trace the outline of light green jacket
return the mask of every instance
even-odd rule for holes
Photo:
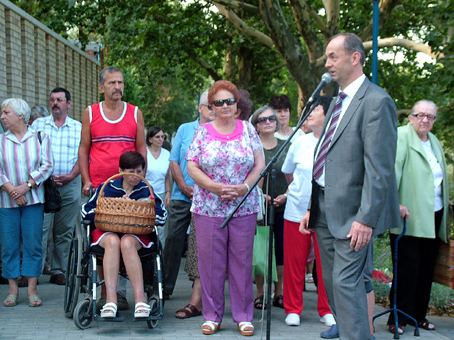
[[[408,208],[410,214],[407,224],[407,228],[406,235],[411,236],[435,239],[434,206],[434,180],[431,168],[419,137],[411,124],[410,124],[398,128],[397,152],[396,157],[395,168],[400,204]],[[442,168],[443,174],[442,190],[444,210],[438,237],[446,243],[449,227],[449,196],[446,162],[441,145],[437,138],[433,134],[429,132],[428,136],[437,159]],[[394,234],[401,234],[402,227],[389,230]]]

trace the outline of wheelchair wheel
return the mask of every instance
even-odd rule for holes
[[[79,262],[79,258],[78,239],[74,238],[71,244],[71,249],[66,276],[65,294],[64,301],[64,309],[65,315],[69,318],[73,317],[74,310],[77,304],[80,290],[81,281],[77,274]]]
[[[151,310],[150,315],[154,315],[159,314],[159,306],[158,302],[156,298],[152,298],[148,301]],[[156,328],[158,324],[158,320],[149,320],[148,319],[147,324],[150,329]]]
[[[91,301],[87,299],[84,300],[78,303],[74,310],[74,312],[73,319],[76,326],[81,329],[86,329],[90,327],[93,321],[93,312],[91,306]]]

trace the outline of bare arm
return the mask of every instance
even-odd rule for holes
[[[249,173],[247,177],[242,184],[234,185],[225,185],[221,183],[216,183],[215,190],[221,188],[220,195],[215,191],[211,190],[207,187],[206,189],[215,193],[219,195],[224,200],[232,200],[245,195],[248,191],[247,186],[243,183],[246,183],[249,187],[253,185],[258,178],[261,172],[265,167],[265,162],[263,156],[262,150],[255,150],[254,153],[254,164]],[[211,183],[215,183],[211,180],[210,178]],[[209,177],[204,174],[207,178]]]
[[[70,182],[74,179],[80,174],[79,166],[79,162],[78,160],[69,174],[63,174],[59,176],[57,176],[53,175],[54,179],[55,182],[57,186],[62,186]]]
[[[303,234],[310,234],[309,225],[310,211],[307,211],[305,215],[302,217],[300,222],[299,231]]]
[[[192,199],[193,191],[193,187],[191,186],[187,186],[184,180],[183,174],[181,169],[179,165],[176,161],[170,161],[170,169],[175,182],[178,186],[181,191],[189,198]],[[188,171],[189,173],[189,168]]]
[[[168,207],[170,204],[170,200],[171,196],[170,191],[171,184],[170,177],[170,168],[169,168],[165,177],[165,195],[164,202],[166,207]]]
[[[89,157],[91,146],[91,131],[89,113],[88,107],[84,112],[82,120],[82,126],[80,143],[79,150],[79,156],[78,165],[82,178],[83,184],[83,188],[82,190],[84,195],[89,196],[89,192],[93,185],[90,178],[89,169]]]
[[[147,149],[145,135],[144,125],[144,121],[142,113],[140,109],[138,109],[137,116],[137,129],[135,145],[136,151],[140,152],[146,161],[147,158]],[[145,172],[146,172],[146,167],[144,168]]]
[[[214,182],[210,177],[206,175],[200,167],[199,164],[193,161],[188,161],[188,174],[193,178],[195,183],[199,186],[219,196],[223,196],[223,190],[226,186],[225,184],[221,183]],[[246,186],[242,185],[245,189],[247,192]]]

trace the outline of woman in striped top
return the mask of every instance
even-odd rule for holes
[[[0,240],[2,247],[2,275],[9,281],[9,294],[3,303],[8,308],[16,305],[19,293],[18,284],[18,276],[28,277],[28,292],[29,304],[32,308],[43,304],[37,294],[37,285],[38,277],[42,271],[42,232],[44,209],[44,188],[40,184],[50,177],[53,170],[53,157],[50,147],[50,141],[48,135],[42,134],[40,143],[37,131],[26,125],[29,120],[31,110],[29,106],[24,100],[13,98],[4,101],[1,106],[1,120],[7,131],[0,135]],[[22,266],[20,259],[20,250],[21,240],[23,244]]]

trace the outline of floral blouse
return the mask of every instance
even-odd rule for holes
[[[210,123],[200,125],[195,132],[193,140],[186,156],[186,160],[198,163],[200,167],[213,181],[226,184],[237,185],[243,183],[254,165],[254,151],[261,150],[262,146],[259,138],[254,128],[249,122],[237,120],[235,130],[230,134],[226,135],[218,133]],[[193,193],[193,197],[191,211],[196,214],[213,217],[227,217],[243,198],[241,197],[234,200],[223,201],[221,197],[195,184]],[[259,209],[257,190],[253,190],[248,198],[236,212],[234,217],[243,216],[257,213]]]

